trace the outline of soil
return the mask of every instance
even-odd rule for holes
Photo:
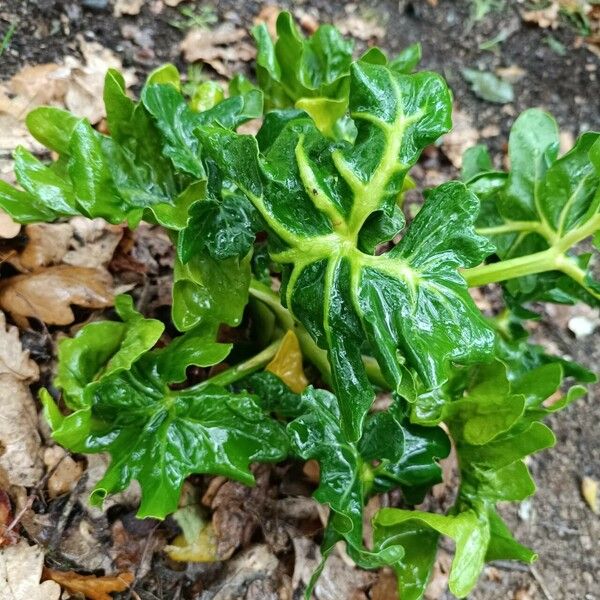
[[[485,141],[492,147],[497,162],[502,160],[509,126],[519,112],[531,106],[543,106],[555,115],[561,127],[575,136],[582,130],[600,129],[600,58],[584,47],[577,47],[577,30],[567,25],[551,32],[523,22],[518,11],[523,2],[507,1],[501,11],[491,13],[477,24],[469,20],[470,3],[465,0],[441,0],[434,2],[401,0],[370,2],[368,11],[388,32],[379,44],[392,53],[417,40],[423,44],[423,66],[443,73],[452,87],[458,105],[479,131],[487,131]],[[596,431],[600,418],[600,387],[594,386],[587,396],[550,422],[557,436],[557,448],[535,456],[530,465],[540,490],[530,502],[502,509],[520,541],[536,550],[540,558],[533,569],[512,564],[497,564],[487,569],[471,598],[475,600],[496,600],[517,598],[517,589],[528,590],[530,599],[591,600],[600,598],[598,590],[600,521],[581,498],[580,487],[584,475],[600,481],[600,437]],[[141,76],[165,61],[175,62],[185,73],[186,67],[177,49],[184,33],[168,23],[181,16],[177,9],[165,7],[157,16],[150,11],[153,2],[147,2],[138,16],[114,18],[111,6],[94,10],[85,7],[104,4],[99,0],[3,0],[0,4],[0,41],[10,22],[17,18],[17,29],[0,62],[0,81],[8,78],[24,65],[60,61],[66,54],[77,54],[76,35],[97,41],[120,54],[126,66],[133,66]],[[546,311],[535,335],[543,342],[597,371],[600,366],[600,345],[596,334],[577,341],[567,330],[559,310]],[[515,85],[515,102],[501,106],[480,100],[471,92],[460,71],[465,67],[492,70],[516,65],[526,72]],[[220,18],[249,27],[262,4],[245,0],[222,0],[215,6]],[[346,15],[348,3],[308,0],[294,3],[278,2],[280,8],[290,6],[315,16],[321,22],[333,21]],[[123,38],[122,26],[129,23],[147,34],[153,42],[143,49]],[[504,31],[509,37],[494,51],[480,50],[479,45]],[[546,43],[549,34],[568,50],[562,57]],[[447,160],[439,166],[442,176],[456,175]],[[452,598],[448,593],[439,598]]]

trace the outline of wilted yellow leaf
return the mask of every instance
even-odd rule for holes
[[[582,496],[594,514],[600,514],[600,509],[598,503],[598,482],[590,477],[585,477],[582,479],[581,488]]]
[[[296,335],[291,329],[282,337],[282,341],[272,361],[267,365],[266,370],[276,375],[294,392],[300,393],[306,388],[309,383],[303,371],[302,355],[299,343]]]

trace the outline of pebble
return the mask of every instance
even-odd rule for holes
[[[82,5],[86,8],[93,10],[105,10],[108,6],[108,0],[82,0]]]

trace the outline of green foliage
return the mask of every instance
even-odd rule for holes
[[[572,250],[578,242],[591,238],[600,227],[600,135],[592,132],[582,134],[571,150],[559,157],[559,136],[556,123],[550,115],[537,109],[529,109],[517,119],[511,131],[509,142],[510,173],[491,171],[485,149],[479,146],[468,151],[465,164],[472,165],[465,174],[469,187],[482,199],[482,209],[477,223],[480,233],[487,236],[496,247],[496,254],[503,262],[498,263],[492,275],[495,281],[511,278],[504,286],[514,302],[541,300],[564,303],[573,303],[579,300],[598,306],[600,299],[600,283],[594,277],[590,268],[591,252],[577,253]],[[477,284],[486,283],[477,277],[475,270],[471,281]],[[508,268],[508,278],[502,275]]]
[[[137,480],[143,489],[139,516],[164,517],[176,509],[183,480],[193,473],[219,474],[252,485],[251,462],[316,459],[321,473],[315,497],[331,508],[322,546],[324,561],[337,542],[345,540],[350,556],[365,569],[389,564],[396,571],[402,599],[421,599],[433,565],[439,536],[452,537],[457,547],[449,586],[461,598],[472,589],[486,559],[534,560],[534,553],[515,541],[496,511],[496,502],[521,500],[535,491],[525,458],[554,444],[554,434],[540,421],[584,393],[570,382],[591,383],[596,377],[580,365],[550,356],[526,340],[530,301],[599,303],[600,283],[591,277],[590,252],[578,253],[577,242],[597,239],[600,228],[600,141],[597,133],[584,133],[568,153],[558,156],[558,133],[552,117],[538,110],[526,111],[514,124],[509,143],[511,172],[495,171],[485,147],[477,146],[464,155],[463,178],[427,191],[422,209],[407,227],[402,208],[404,191],[413,185],[407,174],[423,150],[451,128],[451,95],[441,76],[414,71],[420,59],[420,45],[412,45],[391,61],[376,47],[354,61],[351,42],[327,25],[305,39],[286,12],[278,17],[276,42],[263,27],[256,28],[258,85],[238,75],[226,89],[209,80],[182,87],[178,70],[170,64],[151,72],[136,102],[128,96],[121,74],[108,71],[104,91],[109,135],[100,134],[85,120],[53,107],[36,108],[26,119],[32,135],[59,157],[47,164],[20,147],[15,152],[16,188],[0,181],[0,207],[21,223],[50,222],[79,214],[135,227],[142,220],[167,228],[175,250],[171,323],[166,324],[139,314],[128,296],[114,302],[120,320],[91,322],[60,345],[54,397],[44,389],[40,394],[56,441],[78,453],[108,452],[113,460],[91,496],[95,504]],[[451,439],[458,454],[461,482],[454,507],[445,515],[411,510],[443,476],[438,461],[450,453]],[[469,287],[504,281],[507,308],[493,319],[483,316],[467,292]],[[404,508],[385,508],[376,515],[373,545],[364,546],[364,508],[371,495],[401,489]],[[312,386],[295,395],[285,384],[286,359],[301,386],[306,382],[297,355],[281,356],[292,331],[299,342]],[[239,344],[221,343],[223,326],[240,327]],[[372,404],[378,390],[390,392],[390,406],[374,412]],[[261,118],[257,135],[238,133],[240,125]],[[559,389],[568,391],[549,408],[544,402]],[[282,379],[267,371],[275,356]],[[308,596],[324,564],[319,565],[307,591]]]

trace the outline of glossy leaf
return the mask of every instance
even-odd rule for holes
[[[530,274],[510,280],[504,285],[517,303],[538,299],[569,304],[581,300],[596,306],[600,300],[599,285],[592,276],[589,254],[577,254],[571,249],[579,242],[592,236],[600,227],[600,157],[600,141],[598,133],[585,133],[577,141],[572,149],[558,158],[559,133],[555,122],[551,116],[535,108],[523,113],[516,121],[511,131],[509,143],[511,170],[507,175],[486,171],[485,158],[478,168],[479,172],[465,172],[465,176],[470,176],[469,185],[482,199],[482,209],[478,224],[480,233],[488,236],[497,248],[496,254],[503,260],[515,259],[514,274],[519,275],[524,267]],[[512,276],[509,262],[505,267],[508,277]],[[477,276],[469,280],[478,285]],[[524,257],[530,257],[523,266]]]
[[[53,385],[62,390],[65,402],[69,408],[75,409],[84,407],[90,403],[89,395],[100,380],[109,375],[130,369],[132,364],[144,353],[153,348],[163,332],[164,326],[161,322],[153,319],[146,319],[134,309],[132,298],[128,296],[117,296],[115,300],[115,309],[123,321],[100,321],[91,323],[82,328],[74,338],[66,338],[59,343],[58,354],[58,371]]]
[[[454,441],[460,467],[461,485],[455,505],[448,515],[443,515],[394,509],[382,509],[376,516],[375,538],[380,541],[387,539],[403,543],[406,551],[405,557],[396,566],[400,596],[416,600],[422,598],[435,558],[438,535],[450,536],[456,542],[456,551],[450,576],[450,590],[458,597],[465,597],[475,584],[485,560],[514,559],[533,562],[535,554],[514,540],[510,532],[496,511],[495,506],[498,501],[519,501],[534,493],[535,486],[524,461],[527,456],[553,445],[555,441],[554,433],[539,421],[555,410],[563,408],[581,394],[577,385],[551,408],[545,408],[543,402],[560,388],[563,380],[563,369],[559,362],[547,363],[525,372],[517,373],[501,362],[460,371],[453,382],[452,396],[455,400],[445,406],[444,417]]]
[[[321,135],[310,120],[300,117],[287,123],[262,158],[253,139],[216,128],[204,129],[199,133],[206,151],[258,208],[272,234],[272,258],[284,265],[285,302],[320,346],[328,349],[336,393],[340,399],[343,422],[350,439],[358,439],[366,412],[374,396],[362,366],[361,349],[365,337],[391,386],[397,390],[402,376],[402,355],[431,388],[438,388],[447,377],[449,361],[464,362],[481,359],[490,352],[493,337],[468,295],[457,268],[477,265],[492,248],[471,229],[478,209],[478,200],[459,183],[446,184],[433,192],[400,243],[390,252],[377,257],[360,251],[357,238],[370,216],[381,211],[385,217],[394,214],[395,202],[407,170],[418,159],[419,151],[449,127],[449,94],[442,80],[432,74],[396,75],[381,65],[354,64],[349,105],[360,130],[355,145],[332,143]],[[433,421],[440,416],[433,409],[428,417]]]

